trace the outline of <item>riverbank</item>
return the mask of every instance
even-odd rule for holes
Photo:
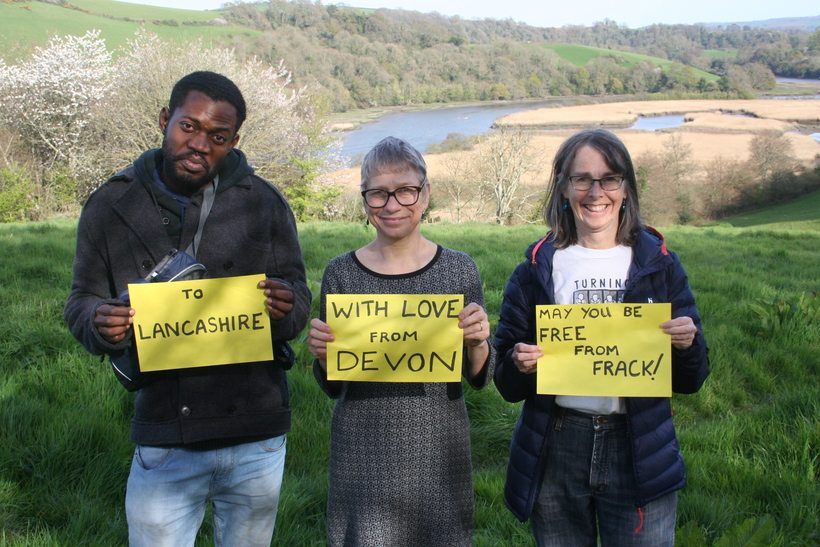
[[[652,102],[651,96],[642,94],[638,95],[578,95],[491,101],[480,101],[441,103],[426,103],[394,106],[374,107],[333,114],[325,128],[332,133],[343,133],[355,130],[363,125],[373,122],[388,114],[403,112],[420,112],[432,110],[462,107],[478,107],[492,105],[525,105],[534,103],[551,102],[556,106],[585,105],[606,103],[641,102]],[[793,96],[794,98],[820,94],[820,84],[813,80],[799,81],[788,79],[778,79],[777,87],[773,90],[759,93],[757,98],[769,100],[776,98]]]
[[[332,115],[327,125],[326,129],[332,133],[342,133],[356,130],[363,125],[371,123],[388,114],[448,109],[463,107],[483,107],[495,105],[524,105],[536,103],[553,102],[559,107],[563,103],[570,104],[586,100],[580,96],[572,96],[562,97],[533,98],[513,100],[481,101],[445,103],[428,103],[382,107],[374,107],[349,111]]]
[[[546,108],[509,114],[497,120],[495,126],[513,129],[553,129],[558,128],[599,126],[611,128],[628,128],[640,117],[683,115],[688,119],[701,118],[701,124],[710,123],[713,128],[723,130],[756,131],[768,129],[791,130],[797,125],[820,125],[820,100],[808,99],[786,99],[782,100],[760,99],[756,100],[696,100],[662,101],[636,101],[565,107],[560,109]],[[726,116],[716,125],[718,118],[702,116],[702,113],[721,114],[739,114],[743,116]],[[766,123],[753,122],[752,120],[767,120]]]

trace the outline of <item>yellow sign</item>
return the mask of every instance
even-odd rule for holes
[[[273,358],[269,317],[265,307],[265,295],[258,285],[266,276],[258,275],[159,283],[128,284],[131,306],[136,311],[133,327],[141,371],[154,371],[271,360]]]
[[[536,306],[537,343],[544,353],[537,366],[537,393],[542,394],[589,396],[644,397],[671,397],[671,338],[658,326],[671,318],[671,304],[660,304],[622,304],[554,305]]]
[[[327,371],[329,380],[385,382],[460,382],[462,368],[463,332],[458,326],[458,316],[464,307],[464,295],[335,295],[326,296],[326,321],[335,336],[335,341],[328,344]]]

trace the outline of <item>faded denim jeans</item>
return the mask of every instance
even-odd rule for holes
[[[651,502],[639,510],[635,505],[637,488],[632,463],[632,450],[627,428],[625,415],[594,416],[557,407],[555,427],[550,431],[547,467],[531,519],[531,527],[538,547],[596,547],[599,537],[601,547],[652,547],[673,546],[676,517],[677,493],[673,492]]]
[[[266,440],[210,450],[140,446],[136,447],[127,486],[126,505],[130,546],[177,547],[193,546],[209,500],[213,503],[214,542],[217,547],[254,546],[270,546],[277,512],[286,450],[286,434]]]

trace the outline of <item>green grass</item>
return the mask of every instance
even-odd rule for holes
[[[732,58],[737,57],[738,50],[704,50],[703,54],[715,59]]]
[[[820,545],[820,336],[819,325],[795,325],[777,332],[766,332],[745,305],[753,301],[820,290],[820,234],[815,217],[776,221],[761,211],[756,222],[744,227],[729,226],[734,219],[716,226],[663,228],[670,248],[680,254],[697,297],[711,351],[712,374],[699,394],[672,398],[690,483],[680,494],[679,527],[693,521],[712,542],[750,517],[772,516],[776,525],[772,545]],[[123,506],[125,485],[133,447],[127,439],[133,397],[118,385],[108,365],[87,354],[69,334],[62,320],[62,306],[69,291],[76,222],[66,220],[0,226],[0,412],[0,546],[124,545],[127,535]],[[294,414],[282,500],[274,540],[276,545],[323,546],[330,422],[333,403],[315,385],[304,337],[296,341],[297,364],[289,374]],[[475,546],[532,546],[528,526],[519,524],[504,506],[502,492],[509,442],[519,407],[504,402],[493,386],[480,392],[466,391],[471,424],[476,498]],[[529,243],[544,235],[542,226],[501,227],[485,224],[424,226],[424,234],[434,241],[471,254],[480,268],[492,322],[496,323],[504,284]],[[373,229],[351,224],[311,223],[299,226],[310,284],[315,292],[327,260],[364,244],[373,237]],[[211,545],[211,527],[205,525],[197,545]],[[808,196],[804,207],[817,210],[815,196]],[[803,205],[795,203],[791,213],[799,216]]]
[[[218,17],[220,13],[213,11],[198,11],[146,6],[106,0],[79,0],[70,3],[88,11],[86,12],[37,1],[8,3],[0,2],[0,46],[1,56],[9,65],[18,58],[25,57],[32,46],[44,47],[52,36],[59,34],[81,36],[90,30],[99,29],[109,51],[125,46],[127,39],[133,39],[136,30],[142,25],[166,41],[187,41],[202,38],[206,44],[231,45],[236,38],[253,39],[262,36],[260,32],[241,26],[197,26],[185,25],[173,26],[142,21],[167,21],[174,20],[178,23],[189,21],[207,21]],[[132,22],[105,17],[96,13],[134,19]]]
[[[622,66],[631,67],[641,61],[646,60],[654,65],[666,69],[675,63],[665,59],[645,55],[588,46],[571,44],[545,43],[542,47],[555,51],[558,56],[579,67],[584,66],[594,58],[605,56],[614,56],[623,58]],[[719,76],[698,69],[692,68],[697,77],[706,79],[708,81],[717,81]]]
[[[781,205],[771,207],[745,214],[739,215],[722,222],[737,227],[776,227],[780,229],[820,231],[820,192],[813,192],[802,199]]]

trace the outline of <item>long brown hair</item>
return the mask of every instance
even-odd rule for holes
[[[629,246],[634,245],[643,226],[640,214],[635,170],[629,153],[622,141],[611,132],[601,129],[582,131],[565,140],[555,155],[543,218],[554,234],[554,245],[558,248],[565,248],[575,244],[578,240],[574,214],[571,208],[564,208],[565,202],[563,192],[569,183],[569,172],[580,149],[585,146],[591,146],[600,152],[611,170],[624,176],[626,186],[625,197],[625,207],[620,211],[618,228],[616,239],[619,244]]]

